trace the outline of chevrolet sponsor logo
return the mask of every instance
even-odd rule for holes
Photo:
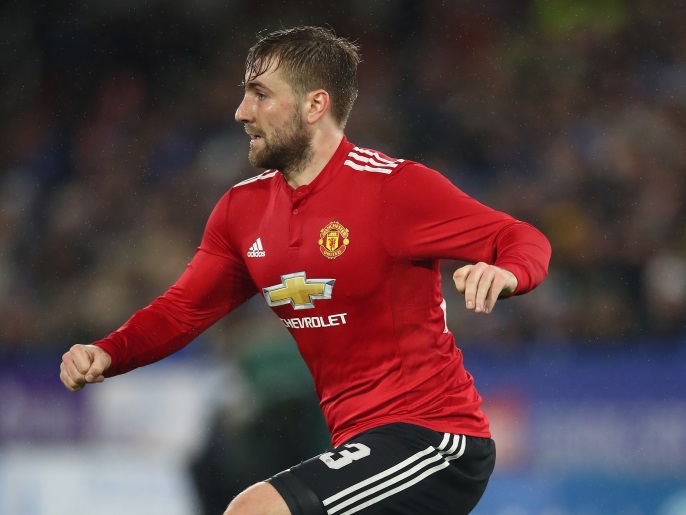
[[[321,299],[331,299],[333,287],[335,279],[307,279],[305,272],[298,272],[281,276],[282,283],[269,287],[263,288],[263,293],[268,305],[272,307],[284,305],[289,303],[297,310],[314,308],[314,300]]]
[[[303,317],[297,318],[280,318],[281,322],[287,327],[293,329],[320,328],[324,328],[342,325],[346,325],[347,323],[346,317],[348,313],[339,313],[326,316]]]

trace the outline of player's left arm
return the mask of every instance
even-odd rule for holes
[[[525,293],[532,290],[546,277],[551,254],[551,247],[546,237],[534,227],[506,215],[502,222],[504,228],[497,232],[488,241],[493,254],[493,258],[459,267],[452,276],[457,290],[465,295],[465,306],[477,313],[489,314],[498,299]],[[493,216],[491,208],[486,208],[485,217]]]
[[[403,228],[401,236],[396,233],[386,247],[400,256],[412,259],[453,259],[469,263],[456,271],[453,277],[457,290],[464,294],[466,307],[478,313],[490,314],[498,299],[528,292],[537,286],[547,274],[551,251],[549,241],[538,229],[507,214],[485,206],[457,188],[438,172],[413,163],[388,178],[383,191],[385,205],[395,207],[381,214],[382,223]]]

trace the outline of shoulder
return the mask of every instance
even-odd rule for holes
[[[229,203],[233,203],[238,202],[242,199],[248,200],[252,202],[261,195],[269,195],[273,188],[277,187],[282,176],[278,170],[267,170],[260,174],[249,178],[237,183],[230,188],[223,197],[222,202]]]
[[[417,181],[421,182],[435,180],[442,182],[449,182],[441,173],[419,162],[413,160],[391,157],[377,150],[356,146],[350,150],[344,161],[343,167],[359,172],[367,172],[373,176],[386,176],[392,182],[412,182]]]
[[[266,170],[266,171],[256,176],[244,180],[234,185],[230,191],[246,187],[247,190],[254,189],[259,189],[265,187],[269,188],[278,178],[279,174],[278,170]]]
[[[273,186],[278,183],[276,181],[280,175],[278,171],[274,170],[267,170],[259,175],[246,179],[234,185],[223,194],[215,206],[213,215],[214,219],[228,216],[229,211],[239,210],[245,207],[246,203],[253,204],[259,201],[260,195],[268,195]]]
[[[265,198],[269,196],[273,185],[278,184],[275,180],[282,176],[275,170],[268,170],[258,175],[244,180],[236,184],[223,194],[215,206],[207,222],[204,241],[207,247],[226,250],[232,247],[232,239],[236,234],[237,229],[243,227],[253,216],[256,206],[262,206],[265,202]]]
[[[417,161],[391,157],[377,150],[355,146],[350,150],[343,163],[343,169],[347,168],[351,173],[362,172],[361,177],[367,180],[374,178],[381,183],[382,191],[391,191],[402,195],[413,194],[419,190],[448,189],[456,189],[454,184],[441,173]]]
[[[406,167],[416,163],[403,159],[391,157],[377,150],[362,147],[354,146],[344,159],[343,166],[355,171],[362,172],[368,172],[372,174],[390,175]]]

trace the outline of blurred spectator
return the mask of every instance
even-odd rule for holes
[[[241,59],[257,31],[291,23],[330,23],[341,34],[358,39],[363,51],[359,108],[349,122],[350,139],[403,158],[425,160],[469,193],[542,229],[554,244],[551,278],[527,299],[504,304],[485,320],[468,318],[445,273],[450,323],[461,345],[503,354],[538,345],[615,345],[657,336],[668,345],[686,335],[686,79],[686,3],[659,1],[505,1],[475,6],[471,2],[355,1],[344,7],[332,3],[333,17],[306,12],[305,6],[272,1],[258,9],[250,2],[238,1],[195,3],[191,13],[184,2],[121,3],[87,2],[15,3],[2,7],[0,62],[4,94],[0,106],[0,352],[7,354],[57,349],[97,337],[117,327],[135,309],[159,294],[178,276],[193,253],[214,203],[232,184],[255,173],[246,162],[247,140],[232,114],[240,98]],[[215,331],[219,340],[230,328]]]
[[[247,162],[247,137],[232,116],[241,98],[242,60],[258,31],[301,23],[330,24],[339,34],[359,40],[364,61],[360,68],[360,98],[346,129],[351,141],[433,166],[466,192],[541,229],[554,245],[550,276],[537,290],[515,301],[500,303],[489,317],[473,317],[451,283],[455,263],[443,264],[449,324],[463,350],[501,355],[534,352],[542,346],[560,349],[684,345],[686,330],[686,3],[663,0],[507,0],[475,4],[466,0],[426,1],[406,0],[300,1],[103,1],[4,2],[0,8],[0,314],[0,359],[61,353],[73,343],[85,343],[109,333],[174,282],[192,256],[214,204],[234,183],[256,174]],[[206,513],[220,511],[234,492],[321,450],[327,440],[310,381],[284,329],[258,298],[209,330],[202,343],[190,349],[240,364],[246,373],[250,394],[240,406],[217,411],[206,447],[190,468]],[[240,456],[260,450],[268,459],[247,461]],[[310,442],[311,448],[277,445],[282,441]],[[310,440],[291,437],[309,431]]]

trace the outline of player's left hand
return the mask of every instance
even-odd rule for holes
[[[498,298],[509,296],[514,292],[518,284],[517,279],[513,273],[500,267],[482,262],[466,265],[456,270],[453,277],[457,290],[465,295],[466,308],[478,313],[490,314]]]

